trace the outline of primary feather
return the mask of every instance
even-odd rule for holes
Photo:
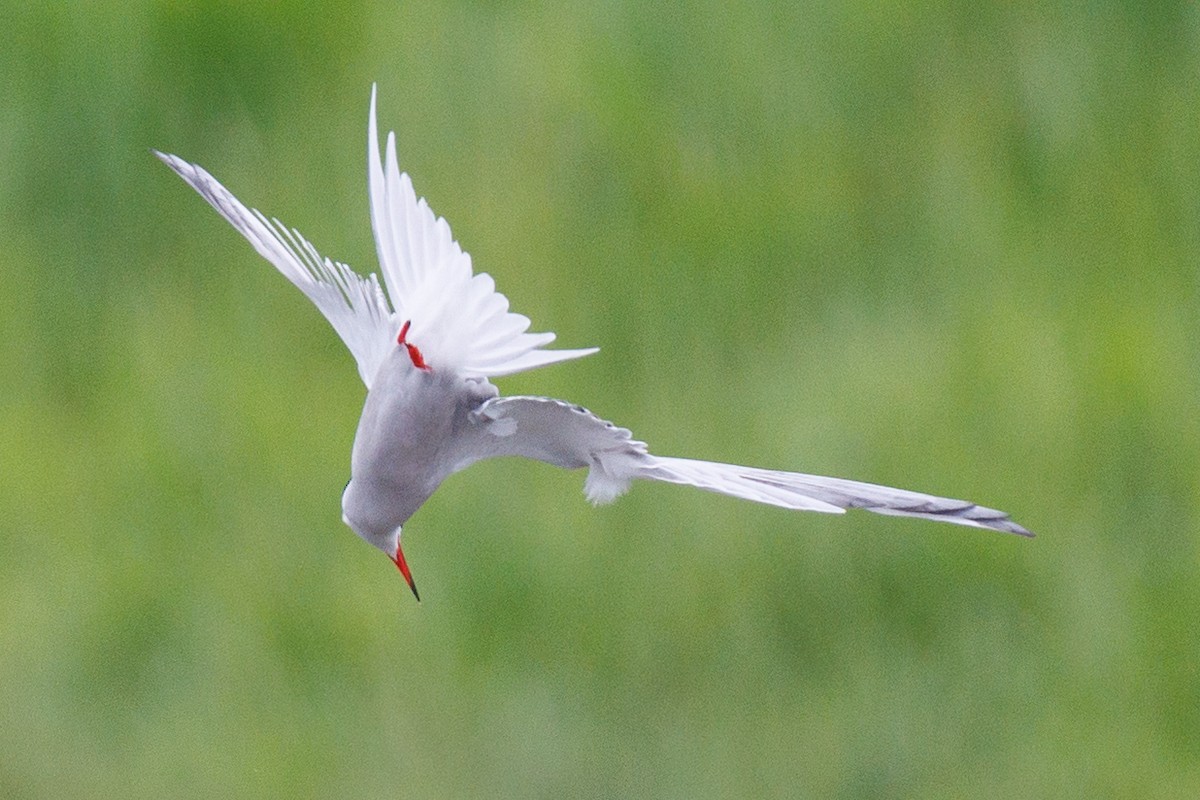
[[[526,317],[509,311],[508,298],[496,291],[494,281],[487,273],[473,274],[471,260],[454,239],[445,218],[436,217],[424,199],[417,198],[408,174],[399,172],[394,133],[387,134],[386,164],[380,157],[376,109],[376,92],[373,86],[369,118],[368,169],[372,224],[380,262],[398,318],[412,322],[412,340],[421,350],[429,364],[454,369],[467,376],[497,377],[595,353],[597,348],[549,351],[539,349],[555,340],[554,333],[526,333],[531,321]]]
[[[321,257],[317,251],[299,232],[246,207],[203,168],[172,155],[154,151],[156,155],[192,187],[248,240],[255,249],[306,295],[329,321],[355,358],[364,384],[370,388],[375,373],[387,352],[394,327],[393,317],[375,275],[362,278],[345,264]]]
[[[480,427],[477,439],[469,443],[469,451],[483,458],[514,455],[543,461],[565,468],[589,468],[585,492],[594,503],[609,502],[625,492],[633,479],[652,480],[698,487],[705,490],[789,509],[836,513],[855,508],[888,515],[915,517],[1029,536],[1029,532],[1011,520],[1007,514],[968,502],[851,480],[688,459],[649,455],[645,444],[632,438],[630,431],[603,420],[582,407],[549,398],[515,396],[494,398],[483,403],[471,418]]]

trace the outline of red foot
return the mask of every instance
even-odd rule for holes
[[[398,338],[398,344],[405,347],[414,366],[419,369],[426,371],[431,371],[431,369],[425,362],[419,349],[413,344],[406,342],[406,336],[412,321],[406,321],[400,330]]]

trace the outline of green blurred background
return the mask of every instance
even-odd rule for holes
[[[1183,797],[1200,791],[1200,301],[1200,12],[1193,3],[1018,4],[509,2],[437,5],[193,2],[20,5],[6,1],[0,62],[0,373],[0,797]],[[580,497],[581,476],[530,462],[490,462],[451,479],[406,528],[406,550],[426,602],[415,604],[392,565],[340,525],[339,500],[363,392],[352,361],[317,311],[149,151],[159,147],[203,164],[243,200],[301,229],[327,255],[375,270],[365,191],[365,122],[371,81],[379,81],[381,126],[397,129],[402,166],[515,305],[567,347],[602,345],[599,356],[501,381],[502,391],[563,395],[633,429],[659,452],[840,475],[971,499],[1006,510],[1040,535],[1033,540],[866,514],[796,514],[669,486],[639,485],[617,505],[593,510]]]

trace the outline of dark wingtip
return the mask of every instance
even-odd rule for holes
[[[1008,519],[1006,526],[1000,530],[1018,535],[1027,538],[1036,538],[1036,534],[1033,532],[1028,530],[1016,523]]]
[[[1036,535],[1011,519],[1010,515],[1004,512],[970,503],[964,502],[961,508],[943,509],[938,512],[945,517],[957,517],[971,521],[982,527],[1004,533],[1009,533],[1032,539]]]
[[[975,505],[969,512],[961,514],[966,518],[974,519],[981,525],[998,532],[1009,533],[1028,538],[1035,538],[1035,534],[1017,523],[1006,513],[992,510]]]
[[[1006,514],[995,512],[996,516],[992,517],[979,515],[963,514],[957,515],[972,520],[982,527],[999,532],[1013,534],[1027,538],[1035,538],[1035,534],[1014,521]],[[975,511],[981,508],[976,505]],[[981,509],[985,511],[989,509]]]

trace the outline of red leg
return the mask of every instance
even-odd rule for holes
[[[420,351],[416,346],[406,341],[406,336],[410,327],[411,321],[406,321],[400,330],[397,342],[405,347],[414,366],[425,371],[431,371],[431,368],[426,364]]]

